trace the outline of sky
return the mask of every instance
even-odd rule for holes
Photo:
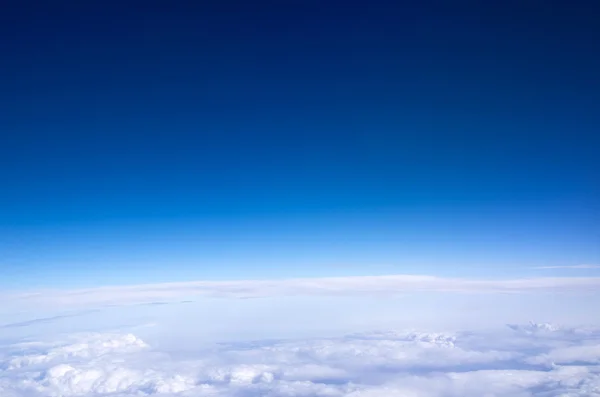
[[[28,5],[19,1],[2,8],[0,25],[0,289],[78,287],[200,280],[268,279],[399,274],[429,274],[444,277],[507,278],[549,276],[594,276],[600,274],[600,111],[600,33],[597,4],[558,2],[381,2],[222,2],[157,4],[94,2]]]

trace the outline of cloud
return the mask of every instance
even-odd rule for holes
[[[600,277],[545,277],[501,280],[492,280],[409,275],[392,275],[386,276],[314,278],[308,279],[220,281],[203,281],[108,287],[74,290],[50,290],[27,293],[4,295],[4,299],[20,304],[62,306],[103,306],[160,302],[173,302],[185,300],[195,297],[232,298],[249,298],[306,295],[324,295],[329,296],[398,294],[412,292],[488,293],[518,293],[536,291],[563,291],[600,290]]]
[[[600,269],[600,265],[588,264],[581,264],[579,265],[572,265],[552,266],[545,266],[535,267],[535,269]]]
[[[558,364],[562,365],[575,364],[600,364],[600,339],[595,343],[588,343],[580,345],[557,348],[543,354],[528,359],[529,363],[552,365]]]
[[[33,353],[19,355],[5,362],[7,369],[16,369],[28,366],[33,366],[44,363],[69,359],[86,359],[99,356],[108,355],[114,352],[122,353],[125,352],[134,352],[148,347],[143,341],[131,334],[100,334],[96,333],[87,335],[76,335],[63,343],[52,345],[46,347],[41,343],[34,344],[28,343],[14,345],[13,348],[18,348],[27,351],[28,349],[35,348]]]
[[[599,330],[581,332],[576,328],[531,323],[523,326],[516,325],[504,330],[457,332],[390,331],[361,333],[338,337],[287,340],[275,342],[231,343],[186,350],[185,354],[152,347],[133,334],[101,333],[76,334],[50,341],[29,341],[0,345],[0,395],[14,397],[43,396],[57,397],[82,396],[182,396],[249,397],[253,396],[356,397],[469,397],[596,396],[600,394],[600,351],[598,343]],[[553,337],[547,339],[523,330],[539,330]]]
[[[600,328],[581,327],[571,328],[549,323],[540,323],[530,322],[526,324],[507,324],[507,327],[516,332],[526,335],[532,335],[537,338],[546,337],[556,337],[564,339],[572,338],[574,340],[595,338],[600,339]]]
[[[98,312],[98,310],[84,310],[84,311],[47,317],[37,318],[31,320],[16,322],[0,325],[0,329],[14,328],[27,327],[33,325],[50,323],[69,318],[73,318],[83,316],[87,314],[94,313]]]

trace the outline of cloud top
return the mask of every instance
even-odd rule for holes
[[[483,332],[434,333],[402,330],[362,333],[332,338],[298,339],[275,342],[259,341],[249,344],[223,344],[180,356],[176,353],[154,349],[133,334],[95,333],[73,335],[47,342],[35,341],[0,344],[0,395],[14,397],[40,396],[63,397],[92,396],[187,396],[208,395],[217,397],[234,396],[374,397],[387,396],[470,397],[487,395],[499,397],[530,396],[593,396],[600,390],[600,333],[597,329],[579,333],[577,329],[531,323],[527,325]],[[528,331],[543,331],[543,336]]]

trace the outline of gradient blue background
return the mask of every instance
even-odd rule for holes
[[[600,10],[590,2],[480,2],[485,4],[450,2],[302,2],[201,2],[197,5],[112,2],[9,4],[0,15],[0,288],[78,286],[183,280],[407,273],[487,277],[560,274],[592,275],[596,270],[537,270],[534,266],[600,264],[600,29],[596,21]]]

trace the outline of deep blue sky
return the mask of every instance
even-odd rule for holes
[[[524,272],[531,266],[600,263],[600,45],[599,8],[590,2],[329,2],[325,1],[273,2],[161,2],[119,3],[91,2],[17,2],[2,9],[0,20],[0,285],[82,285],[188,279],[398,273],[465,274],[482,275]]]

